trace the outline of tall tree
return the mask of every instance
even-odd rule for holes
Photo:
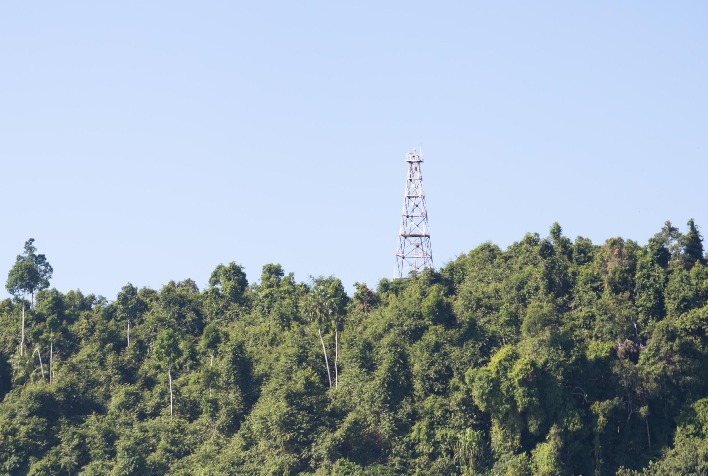
[[[328,306],[325,288],[316,280],[310,292],[305,298],[304,305],[306,315],[316,324],[320,341],[322,346],[326,369],[327,370],[328,382],[330,389],[332,386],[332,379],[328,357],[322,331],[323,327],[327,324]]]
[[[115,303],[117,310],[117,316],[120,320],[124,320],[127,326],[126,335],[128,348],[130,345],[130,338],[131,322],[135,323],[139,316],[147,310],[147,304],[141,298],[138,293],[138,288],[130,283],[123,286],[117,296]]]
[[[322,332],[325,327],[332,326],[335,334],[335,360],[334,364],[335,372],[334,386],[338,386],[338,367],[339,333],[348,298],[340,280],[331,276],[326,278],[320,277],[314,280],[312,289],[305,299],[304,305],[305,310],[311,321],[315,322],[318,328],[318,333],[322,347],[328,376],[329,386],[333,386],[327,352]]]
[[[248,281],[242,266],[238,265],[233,261],[227,265],[219,264],[210,275],[209,282],[209,287],[206,291],[207,299],[207,303],[211,315],[211,319],[222,320],[229,318],[234,313],[230,310],[235,306],[242,306],[247,300]]]
[[[171,370],[176,361],[182,354],[179,344],[178,337],[175,332],[169,329],[165,329],[157,337],[154,346],[155,357],[164,365],[167,367],[170,396],[170,416],[173,416],[173,394]]]
[[[30,305],[34,306],[34,296],[37,291],[45,289],[49,286],[49,280],[52,277],[53,269],[47,260],[44,254],[36,254],[36,248],[33,244],[35,238],[30,238],[25,242],[23,254],[17,256],[15,264],[9,272],[6,288],[10,293],[18,299],[22,297],[22,316],[21,333],[20,354],[23,355],[23,350],[25,339],[25,310],[24,297],[29,293],[31,297]]]
[[[17,256],[15,264],[8,274],[8,279],[6,287],[11,294],[16,295],[20,294],[24,295],[31,294],[31,304],[34,305],[34,295],[38,291],[49,287],[49,280],[52,276],[53,268],[48,262],[44,254],[36,254],[36,248],[33,244],[35,238],[30,238],[25,242],[23,254]]]
[[[671,259],[676,259],[676,257],[680,255],[681,249],[681,234],[678,228],[674,227],[670,221],[666,221],[660,232],[655,235],[655,239],[663,244],[663,245],[669,253]]]
[[[323,285],[326,286],[326,309],[327,317],[334,329],[335,335],[335,360],[334,364],[335,374],[335,387],[337,387],[339,379],[338,374],[339,335],[345,314],[348,299],[341,280],[332,277],[321,280]]]
[[[354,285],[356,290],[353,297],[355,303],[358,310],[363,313],[367,314],[373,306],[374,307],[377,303],[377,297],[373,291],[369,289],[365,283],[354,282]]]
[[[228,265],[219,264],[212,273],[209,280],[209,286],[217,296],[227,300],[232,303],[239,304],[243,301],[244,295],[248,287],[248,282],[243,267],[231,261]]]
[[[702,242],[703,239],[698,230],[692,218],[689,219],[687,224],[689,228],[688,232],[681,239],[683,251],[682,255],[684,267],[690,269],[697,261],[704,265],[706,264]]]

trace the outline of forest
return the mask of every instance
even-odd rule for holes
[[[337,277],[315,277],[299,283],[278,264],[265,264],[259,279],[249,283],[243,268],[235,262],[217,265],[203,290],[190,279],[170,282],[158,290],[125,284],[113,300],[76,290],[63,293],[49,286],[53,269],[30,238],[8,274],[6,286],[12,297],[0,302],[0,473],[12,475],[400,475],[649,475],[708,474],[708,266],[698,226],[690,219],[684,233],[668,222],[644,244],[617,237],[595,245],[587,238],[568,239],[556,222],[545,237],[530,232],[504,250],[488,242],[436,269],[400,280],[382,279],[374,288],[357,282],[351,296]]]

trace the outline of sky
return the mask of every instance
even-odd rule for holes
[[[708,3],[701,1],[592,1],[330,2],[134,1],[58,1],[0,3],[0,279],[6,274],[30,236],[55,270],[51,285],[63,292],[75,289],[113,299],[125,283],[159,289],[171,280],[192,279],[203,289],[216,265],[233,261],[243,266],[250,282],[258,281],[263,264],[279,263],[300,282],[319,275],[336,275],[351,291],[354,281],[375,286],[381,278],[392,278],[406,171],[405,153],[422,145],[425,161],[422,165],[435,266],[439,267],[489,240],[505,248],[531,231],[545,237],[556,220],[571,239],[582,235],[599,244],[616,235],[644,244],[668,219],[683,230],[689,217],[708,227],[705,180],[708,172]]]

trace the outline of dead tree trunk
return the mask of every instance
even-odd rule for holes
[[[20,355],[23,356],[23,351],[25,340],[25,305],[24,300],[23,298],[22,307],[22,311],[21,332],[21,338],[20,351]]]
[[[318,327],[318,332],[320,340],[322,345],[324,357],[325,362],[327,371],[329,387],[331,388],[332,386],[332,382],[330,369],[325,345],[320,327]]]
[[[338,387],[338,330],[335,324],[335,387]]]
[[[170,417],[174,416],[173,415],[173,392],[172,385],[171,370],[171,366],[168,366],[168,377],[169,381],[170,401]]]
[[[49,379],[50,385],[53,381],[53,341],[50,341],[50,351],[49,372]]]
[[[39,348],[37,347],[35,347],[35,351],[34,352],[38,354],[39,360],[42,376],[43,380],[45,376],[45,374],[41,357],[41,353]]]

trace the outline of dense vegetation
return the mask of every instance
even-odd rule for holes
[[[555,223],[546,239],[530,233],[504,251],[488,242],[439,269],[400,281],[382,280],[375,291],[360,283],[348,298],[340,281],[330,276],[299,284],[277,264],[265,265],[259,282],[249,284],[241,267],[234,263],[218,266],[202,292],[193,281],[170,282],[159,291],[125,285],[111,302],[99,296],[48,289],[52,269],[30,240],[10,273],[7,287],[15,297],[0,303],[0,472],[8,474],[81,474],[85,475],[192,474],[444,475],[449,474],[708,474],[708,269],[699,232],[691,220],[684,235],[669,223],[644,246],[616,237],[598,246],[583,238],[568,240]]]

